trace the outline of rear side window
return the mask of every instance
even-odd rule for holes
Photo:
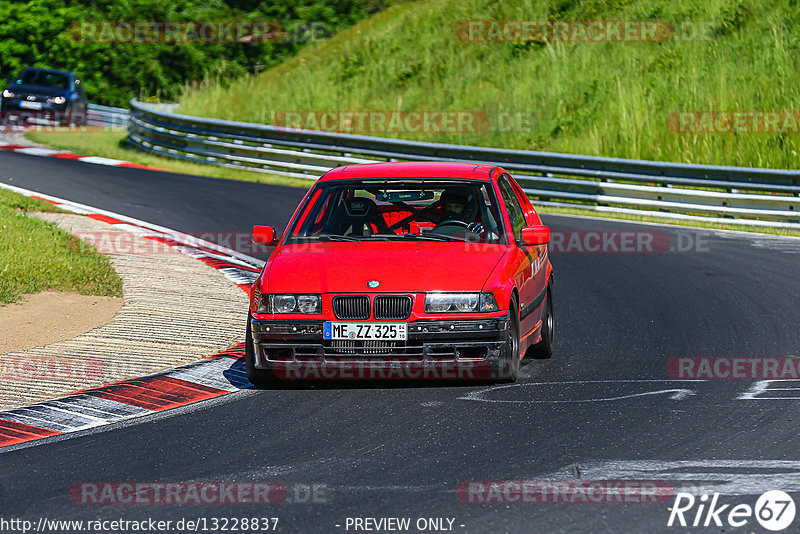
[[[525,218],[521,207],[511,185],[503,175],[498,181],[498,185],[509,215],[510,220],[514,236],[517,240],[521,239],[521,230],[526,224]]]

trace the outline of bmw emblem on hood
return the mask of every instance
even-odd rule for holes
[[[380,282],[376,280],[372,280],[366,283],[369,288],[377,288],[380,284]]]

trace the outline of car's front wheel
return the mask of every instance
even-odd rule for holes
[[[255,352],[249,314],[248,315],[245,346],[246,344],[245,357],[246,371],[249,381],[254,385],[258,387],[268,387],[276,384],[278,380],[273,371],[269,369],[259,369],[255,367]]]
[[[509,306],[508,320],[509,324],[506,336],[506,341],[504,349],[505,357],[504,359],[501,380],[505,382],[516,382],[518,376],[520,364],[519,308],[516,296],[512,296]]]
[[[553,353],[554,329],[555,328],[554,321],[552,291],[552,279],[547,287],[545,307],[544,315],[542,319],[541,341],[532,347],[531,352],[532,356],[537,359],[546,359],[552,357]]]

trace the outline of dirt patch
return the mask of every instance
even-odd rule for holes
[[[121,298],[82,295],[68,292],[47,291],[27,296],[20,302],[0,307],[0,354],[26,349],[76,337],[110,321],[121,309],[123,302]]]
[[[44,147],[40,144],[27,139],[24,135],[25,131],[14,127],[0,127],[0,142],[30,147]]]

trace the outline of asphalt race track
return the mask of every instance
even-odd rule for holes
[[[347,518],[387,517],[449,518],[454,532],[731,532],[731,527],[667,527],[672,499],[655,503],[463,503],[456,488],[464,481],[658,481],[677,490],[692,484],[720,494],[720,503],[754,505],[759,495],[772,488],[787,491],[800,506],[800,449],[798,445],[800,381],[761,383],[754,379],[677,380],[667,370],[670,358],[706,357],[749,358],[800,356],[800,241],[545,215],[545,222],[568,238],[575,232],[647,232],[668,245],[654,252],[579,252],[564,245],[551,255],[555,270],[556,355],[552,360],[524,362],[519,383],[509,386],[456,385],[346,384],[291,390],[244,390],[224,398],[0,453],[0,516],[61,519],[279,517],[278,532],[356,532]],[[271,224],[282,228],[304,191],[298,189],[94,165],[0,152],[0,180],[187,232],[248,232],[252,224]],[[276,505],[197,505],[75,504],[68,493],[75,483],[106,482],[180,482],[189,481],[278,482],[287,487],[287,501]],[[742,532],[764,531],[752,517]]]

